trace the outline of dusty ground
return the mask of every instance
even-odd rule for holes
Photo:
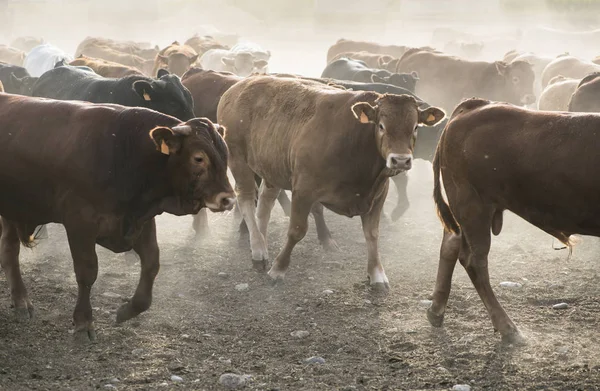
[[[400,221],[382,228],[381,251],[393,289],[387,297],[374,296],[365,285],[366,253],[359,219],[349,219],[328,213],[326,217],[341,250],[329,255],[318,246],[314,226],[294,251],[291,268],[283,285],[272,286],[265,276],[252,270],[248,246],[239,247],[232,216],[210,214],[213,237],[199,244],[193,240],[190,217],[161,216],[158,220],[162,262],[151,310],[123,326],[115,325],[115,311],[123,299],[104,295],[108,292],[128,298],[135,288],[140,264],[99,248],[100,271],[92,299],[99,340],[90,346],[75,345],[69,332],[77,292],[63,227],[50,225],[50,238],[33,250],[22,250],[23,273],[37,312],[33,322],[16,324],[9,307],[9,294],[4,274],[0,278],[0,386],[1,390],[77,390],[102,389],[114,377],[117,390],[191,389],[218,390],[218,377],[226,371],[253,376],[245,389],[268,390],[446,390],[458,383],[469,383],[474,390],[600,390],[600,353],[598,349],[600,313],[596,238],[585,238],[568,261],[566,251],[553,251],[551,238],[511,215],[506,219],[504,232],[494,240],[491,258],[491,276],[501,302],[528,339],[527,347],[504,348],[465,272],[458,265],[444,328],[430,328],[420,301],[427,298],[433,289],[441,231],[432,207],[430,164],[419,161],[411,173],[411,208]],[[273,257],[283,244],[287,222],[280,209],[275,209],[271,229],[270,251]],[[499,281],[521,281],[523,288],[513,291],[498,287]],[[325,365],[307,365],[303,361],[310,356],[324,357]],[[311,334],[302,340],[291,337],[291,331],[306,330]],[[556,311],[550,305],[563,301],[569,303],[569,310]],[[234,288],[238,283],[249,283],[249,290],[241,293]],[[170,378],[174,373],[185,380],[177,385]],[[393,189],[387,207],[388,213],[396,198]],[[218,272],[228,273],[228,279],[217,276]]]

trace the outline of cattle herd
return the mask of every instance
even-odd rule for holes
[[[504,210],[511,211],[571,247],[574,234],[600,236],[600,181],[594,179],[600,159],[597,149],[600,131],[600,60],[562,53],[532,52],[530,48],[512,48],[494,62],[479,59],[483,46],[466,40],[458,31],[434,31],[430,46],[415,47],[342,39],[330,45],[321,76],[269,72],[270,51],[252,42],[223,43],[210,36],[195,35],[182,44],[177,41],[163,48],[146,43],[87,36],[71,55],[37,37],[22,37],[0,47],[0,196],[0,261],[10,287],[12,304],[18,317],[29,318],[34,311],[19,269],[19,248],[40,239],[44,224],[59,223],[65,226],[79,292],[74,313],[75,335],[82,340],[95,340],[90,293],[98,273],[96,243],[116,253],[134,251],[140,256],[141,274],[135,295],[117,311],[117,322],[129,320],[149,308],[159,264],[155,219],[158,214],[194,215],[193,228],[200,238],[208,233],[207,209],[216,213],[234,209],[242,233],[248,233],[253,266],[277,281],[285,277],[294,247],[306,235],[309,215],[313,214],[320,244],[328,251],[339,249],[324,219],[324,207],[346,217],[360,216],[367,248],[367,276],[373,289],[386,292],[390,286],[378,253],[379,225],[391,178],[400,196],[390,217],[396,222],[408,208],[407,174],[416,158],[432,161],[434,174],[433,200],[444,229],[437,279],[427,316],[432,326],[442,326],[456,260],[462,264],[486,307],[494,327],[509,344],[524,340],[497,300],[489,281],[488,264],[491,236],[501,233]],[[271,211],[278,200],[290,220],[285,245],[273,259],[268,253],[267,234]],[[235,190],[230,186],[229,171],[235,182]]]

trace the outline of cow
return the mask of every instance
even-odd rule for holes
[[[321,75],[322,78],[327,78],[360,82],[367,83],[385,83],[408,89],[410,91],[414,92],[419,78],[417,72],[403,73],[392,73],[386,70],[369,68],[364,62],[346,58],[342,58],[332,62],[327,65]]]
[[[46,43],[43,37],[23,36],[25,37],[18,37],[11,42],[10,46],[23,51],[23,52],[27,53],[36,47]]]
[[[216,71],[233,73],[239,76],[246,77],[253,73],[264,73],[265,68],[268,66],[268,61],[260,59],[256,59],[251,53],[233,53],[229,50],[219,49],[210,49],[202,55],[199,61],[200,66],[204,69]]]
[[[576,89],[580,81],[580,79],[567,78],[561,75],[552,78],[549,83],[543,91],[538,101],[538,109],[545,111],[568,111],[571,96]]]
[[[22,66],[25,56],[25,52],[15,48],[8,46],[0,44],[0,62],[4,62],[13,65]]]
[[[484,43],[479,41],[463,40],[452,40],[445,43],[443,51],[449,54],[464,58],[473,60],[481,57],[484,47]]]
[[[0,63],[0,81],[2,81],[6,92],[9,93],[30,96],[34,85],[38,78],[31,77],[25,68],[8,64]]]
[[[585,77],[580,81],[572,95],[568,104],[568,111],[575,112],[600,112],[600,72],[595,72]]]
[[[116,79],[106,78],[93,73],[70,66],[61,66],[47,72],[39,78],[33,89],[32,96],[64,100],[78,100],[96,103],[113,103],[125,106],[149,108],[185,121],[195,117],[193,110],[193,101],[190,93],[181,83],[180,79],[175,75],[170,74],[162,69],[157,79],[134,75]]]
[[[400,58],[406,51],[410,47],[395,45],[384,45],[373,42],[348,40],[343,38],[340,39],[328,49],[327,56],[327,63],[330,63],[334,57],[341,53],[348,52],[357,52],[364,51],[376,54],[383,54],[391,56],[395,58]]]
[[[32,49],[25,58],[23,65],[32,77],[39,77],[47,71],[53,69],[56,63],[62,60],[69,62],[73,60],[73,58],[60,49],[50,44],[43,44]]]
[[[12,169],[0,172],[0,200],[1,230],[0,251],[3,255],[2,264],[10,287],[12,302],[17,316],[27,320],[34,311],[19,270],[19,242],[29,247],[36,226],[53,222],[64,224],[73,260],[79,294],[73,316],[76,340],[87,341],[95,339],[90,293],[98,272],[96,244],[118,253],[133,249],[140,256],[141,270],[140,282],[132,299],[117,310],[117,323],[128,320],[149,309],[152,297],[152,286],[159,269],[159,254],[154,217],[164,212],[179,215],[191,214],[206,206],[215,211],[230,210],[234,202],[234,195],[227,177],[227,148],[220,134],[224,130],[206,119],[195,118],[186,122],[145,108],[132,108],[116,105],[100,105],[81,102],[68,102],[3,94],[0,98],[0,164]]]
[[[4,93],[5,92],[4,87],[1,81],[0,82],[0,93]]]
[[[176,40],[172,44],[166,47],[159,52],[156,57],[152,76],[157,75],[159,69],[164,68],[168,69],[168,71],[181,77],[198,59],[198,55],[192,47],[185,45],[181,45]]]
[[[505,53],[502,60],[503,62],[508,63],[512,62],[515,58],[523,54],[529,53],[521,50],[520,50],[513,49]]]
[[[541,56],[531,52],[527,52],[518,55],[511,61],[524,61],[532,64],[532,68],[535,76],[534,88],[534,92],[538,97],[542,92],[544,88],[542,86],[542,74],[547,65],[553,61],[556,57],[545,56]]]
[[[383,54],[377,54],[371,53],[364,51],[359,52],[344,52],[337,55],[333,58],[331,62],[339,59],[344,58],[361,61],[366,64],[367,67],[372,68],[388,69],[384,66],[392,61],[394,57],[387,55]]]
[[[534,103],[536,98],[533,92],[534,76],[531,64],[523,61],[514,61],[509,64],[499,61],[493,62],[471,61],[435,52],[417,50],[407,52],[400,60],[397,72],[408,72],[417,71],[421,79],[416,90],[417,95],[429,103],[451,110],[462,100],[474,96],[517,104],[528,105]]]
[[[594,196],[600,193],[600,182],[592,172],[600,163],[600,156],[594,146],[599,144],[600,115],[596,114],[533,111],[508,104],[479,99],[468,99],[456,107],[441,137],[434,160],[434,200],[444,228],[437,279],[433,295],[433,303],[426,313],[432,326],[441,327],[450,290],[453,270],[458,259],[465,269],[489,313],[495,330],[499,331],[504,341],[512,343],[522,342],[523,338],[494,295],[488,276],[488,257],[492,234],[497,235],[501,232],[504,210],[509,210],[570,247],[572,234],[600,236],[600,206]],[[442,197],[441,179],[447,200]]]
[[[90,46],[100,46],[107,47],[122,53],[135,55],[147,60],[154,60],[160,49],[158,47],[135,42],[125,41],[119,41],[111,39],[98,37],[91,37],[87,36],[77,47],[75,52],[75,56],[78,57],[86,52],[86,49]]]
[[[215,38],[211,36],[201,36],[196,34],[184,42],[186,43],[183,44],[192,47],[198,55],[200,57],[207,51],[211,49],[220,49],[229,50],[230,47],[219,42]]]
[[[90,45],[85,47],[79,55],[84,55],[88,57],[96,58],[112,62],[118,63],[123,65],[137,68],[144,74],[148,76],[152,75],[153,70],[155,63],[155,59],[148,60],[136,55],[121,52],[106,46]]]
[[[267,227],[271,209],[281,189],[292,190],[292,208],[286,245],[276,258],[268,274],[275,281],[283,279],[288,268],[292,249],[306,235],[308,215],[312,212],[315,219],[323,219],[323,205],[336,213],[350,217],[361,215],[368,251],[368,273],[371,285],[377,289],[387,289],[389,283],[378,255],[378,225],[390,177],[411,168],[416,128],[419,124],[434,125],[444,117],[444,112],[436,107],[420,110],[417,102],[412,96],[350,91],[307,80],[255,75],[235,84],[223,94],[218,106],[217,117],[228,130],[225,137],[230,153],[230,169],[235,179],[240,209],[249,229],[252,258],[255,267],[265,270],[268,257],[266,238]],[[258,226],[255,217],[255,174],[263,179],[263,189],[259,196],[257,216],[259,221]],[[318,232],[319,239],[325,248],[336,249],[330,232]]]
[[[145,76],[140,70],[136,68],[105,60],[88,57],[82,54],[68,64],[72,66],[86,66],[92,69],[96,73],[101,76],[109,78],[119,78],[132,75]]]
[[[542,85],[544,89],[547,86],[550,80],[556,76],[561,75],[565,77],[580,79],[591,73],[600,71],[600,66],[590,61],[567,55],[568,56],[561,56],[555,59],[547,65],[542,74]]]

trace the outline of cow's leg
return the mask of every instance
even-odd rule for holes
[[[290,220],[288,231],[288,237],[285,245],[278,255],[268,273],[273,280],[282,280],[289,266],[291,253],[296,244],[305,236],[308,226],[308,215],[310,214],[314,201],[310,195],[293,191],[292,194],[292,204]]]
[[[450,291],[453,272],[458,258],[462,240],[461,236],[450,233],[444,230],[442,242],[440,250],[440,254],[437,277],[435,288],[433,294],[433,299],[431,307],[427,311],[427,316],[431,325],[437,327],[441,327],[443,322],[446,307]]]
[[[395,185],[397,192],[397,202],[395,207],[392,212],[391,217],[392,221],[396,221],[405,213],[409,206],[409,201],[407,193],[408,181],[408,176],[406,172],[403,172],[391,178]]]
[[[277,198],[278,201],[284,212],[285,216],[289,217],[291,213],[291,202],[286,193],[285,190],[281,190]]]
[[[379,257],[378,247],[379,225],[381,215],[383,207],[387,194],[389,182],[386,182],[385,189],[379,197],[375,200],[371,209],[368,213],[361,215],[363,231],[366,241],[367,246],[368,262],[367,271],[371,287],[377,290],[381,290],[385,291],[389,289],[389,282]]]
[[[141,270],[139,282],[136,290],[131,300],[119,308],[117,312],[117,322],[122,322],[130,319],[149,309],[152,301],[152,291],[155,278],[159,270],[159,250],[157,242],[155,219],[145,223],[139,236],[136,240],[133,246],[134,250],[140,257]]]
[[[29,299],[26,288],[22,279],[19,262],[20,244],[16,224],[1,217],[0,224],[0,230],[1,234],[0,241],[0,263],[4,271],[10,288],[12,304],[17,318],[21,320],[26,320],[32,317],[34,309]]]
[[[75,327],[75,338],[81,342],[95,340],[96,336],[94,328],[90,295],[92,287],[97,278],[98,270],[98,264],[97,255],[95,250],[97,231],[96,226],[77,224],[65,224],[65,227],[72,256],[78,289],[78,296],[73,316]]]
[[[198,213],[193,216],[193,228],[196,234],[196,238],[202,238],[207,237],[209,233],[208,219],[207,208],[202,208]]]
[[[313,205],[311,212],[314,218],[317,231],[318,238],[320,243],[326,251],[336,251],[340,249],[333,239],[331,233],[328,228],[325,221],[324,216],[324,209],[321,203],[316,202]]]
[[[281,189],[273,187],[265,181],[262,181],[259,191],[257,210],[258,228],[268,246],[267,233],[268,225],[273,207]]]
[[[230,167],[236,183],[237,201],[244,220],[248,228],[252,255],[252,260],[254,267],[260,270],[265,270],[268,258],[268,252],[265,240],[258,227],[255,215],[256,209],[255,200],[256,186],[254,173],[246,163],[238,159],[232,158],[230,162]]]
[[[462,249],[466,256],[459,255],[459,260],[465,269],[484,304],[491,318],[495,330],[501,333],[503,341],[511,343],[520,343],[525,342],[515,325],[508,316],[498,301],[494,293],[489,280],[488,263],[488,258],[491,242],[491,227],[492,211],[487,211],[481,207],[482,213],[472,214],[470,218],[462,219],[459,222],[462,234],[466,243],[466,248]],[[478,210],[476,202],[471,202],[469,207]]]

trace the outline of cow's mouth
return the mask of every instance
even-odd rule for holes
[[[227,192],[223,192],[215,196],[212,201],[205,203],[205,206],[212,212],[220,212],[232,210],[235,205],[235,194]]]

